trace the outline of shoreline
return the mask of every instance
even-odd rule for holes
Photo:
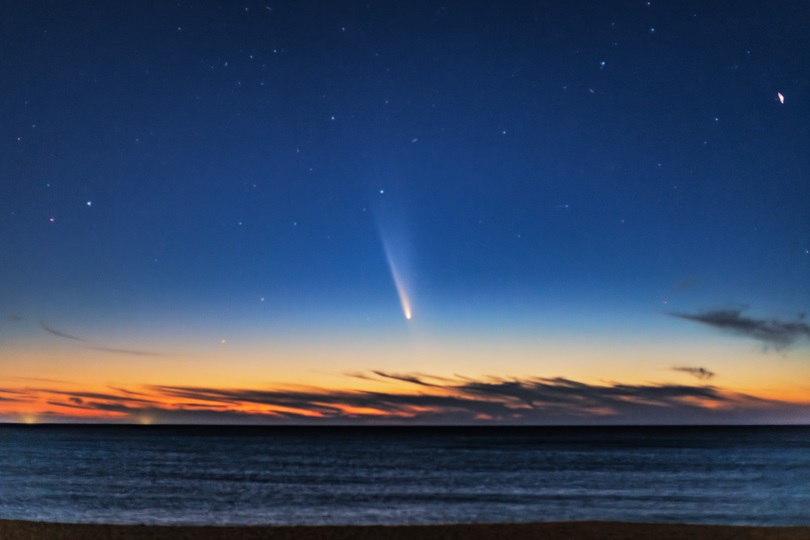
[[[810,538],[810,526],[741,526],[589,521],[473,524],[423,525],[313,526],[199,526],[75,524],[0,519],[0,537],[4,540],[255,540],[263,539],[282,540],[361,540],[384,539],[398,540],[493,539],[561,539],[602,540],[639,539],[677,540],[681,539],[804,540]]]

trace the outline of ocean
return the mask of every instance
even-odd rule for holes
[[[366,524],[414,524],[588,520],[765,525],[810,525],[810,427],[601,427],[597,428],[501,427],[306,427],[223,427],[0,425],[0,518],[81,523],[263,525]]]

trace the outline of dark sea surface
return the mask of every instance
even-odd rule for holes
[[[0,431],[0,519],[145,524],[405,524],[590,520],[775,525],[810,525],[810,427],[524,428],[248,428],[144,426],[1,426]]]

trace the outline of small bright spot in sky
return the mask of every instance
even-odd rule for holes
[[[784,104],[785,100],[784,95],[778,92],[777,95],[779,100],[781,104]]]
[[[86,203],[87,206],[90,207],[92,206],[92,201],[88,200]]]

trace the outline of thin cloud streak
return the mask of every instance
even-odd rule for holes
[[[131,349],[127,349],[107,347],[103,347],[94,346],[88,348],[96,351],[107,352],[124,355],[137,356],[148,356],[153,357],[162,356],[161,354],[153,352],[141,350]]]
[[[427,382],[423,380],[424,376],[421,377],[417,374],[394,374],[375,370],[371,372],[379,377],[405,382],[431,387],[437,387],[438,385]]]
[[[162,356],[162,354],[145,350],[111,347],[96,345],[90,345],[88,340],[62,331],[54,328],[48,325],[44,322],[40,322],[40,327],[47,332],[55,336],[75,341],[88,343],[87,348],[89,350],[132,356],[155,357]]]
[[[702,367],[677,366],[670,369],[673,371],[683,372],[702,380],[707,380],[713,378],[716,374]]]
[[[60,331],[49,326],[45,322],[40,322],[40,327],[47,332],[55,336],[76,341],[85,342],[86,340],[82,338]]]
[[[67,384],[74,384],[69,381],[58,379],[35,377],[16,376],[14,377],[8,377],[9,380],[21,381],[44,382],[48,383]]]

